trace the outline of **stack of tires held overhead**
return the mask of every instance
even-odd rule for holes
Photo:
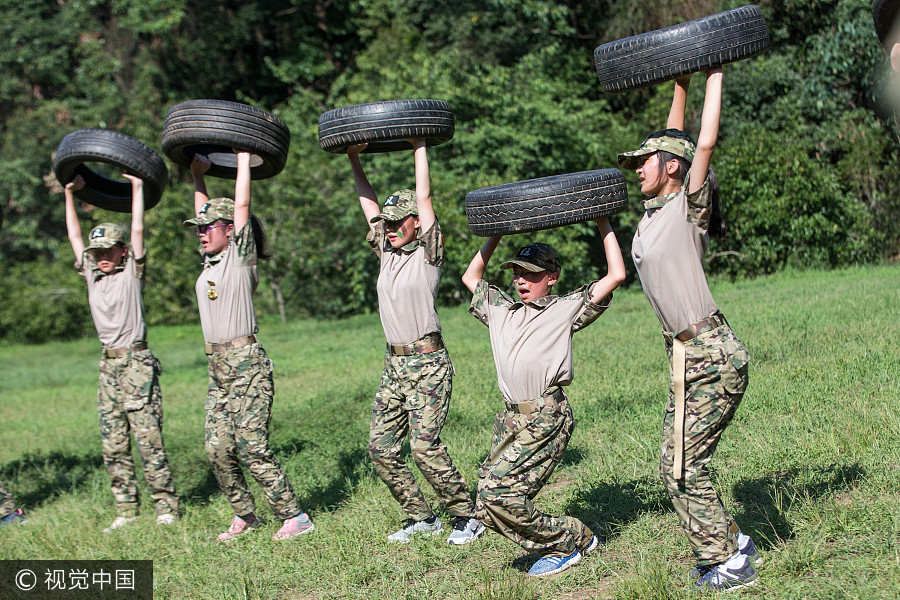
[[[754,56],[769,47],[768,29],[758,7],[749,5],[597,46],[593,57],[598,78],[604,92],[616,93],[653,85],[699,71]],[[625,210],[627,196],[623,174],[615,168],[556,175],[488,187],[468,192],[464,203],[471,232],[484,236],[529,232],[593,220]],[[212,164],[208,175],[233,179],[236,175],[235,150],[251,151],[251,178],[260,179],[276,176],[285,167],[291,136],[285,123],[268,112],[244,104],[218,100],[190,100],[173,106],[166,116],[161,141],[162,150],[174,163],[187,168],[195,154],[207,155]],[[77,194],[83,200],[96,206],[123,212],[130,211],[130,182],[107,176],[91,164],[104,163],[123,172],[139,176],[145,181],[145,200],[147,209],[159,202],[169,177],[164,162],[151,148],[126,135],[109,130],[87,129],[70,133],[60,142],[52,167],[63,185],[79,174],[87,184]],[[319,117],[319,143],[324,151],[343,154],[350,145],[366,143],[365,153],[410,150],[409,139],[424,139],[432,147],[452,140],[456,123],[449,103],[428,98],[365,103],[328,110]],[[877,25],[892,21],[899,0],[876,0],[872,11]]]

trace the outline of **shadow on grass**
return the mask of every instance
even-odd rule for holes
[[[740,506],[734,510],[734,515],[743,532],[753,537],[756,545],[763,549],[769,549],[779,543],[794,538],[794,531],[785,515],[795,503],[811,502],[819,498],[852,488],[867,472],[857,463],[846,465],[835,464],[819,468],[796,469],[769,474],[759,478],[741,481],[734,486],[733,493]]]
[[[79,489],[91,478],[96,470],[103,467],[102,457],[98,455],[71,455],[55,451],[48,454],[26,453],[19,459],[11,462],[0,468],[0,475],[5,482],[13,480],[25,483],[18,486],[19,491],[24,487],[27,491],[14,494],[17,503],[26,508],[33,508],[61,492]]]
[[[579,490],[563,509],[565,513],[579,519],[592,529],[603,542],[615,536],[616,532],[647,513],[664,513],[673,511],[670,499],[658,477],[644,477],[627,481],[616,481],[602,484],[589,490]]]

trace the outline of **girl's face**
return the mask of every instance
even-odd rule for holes
[[[217,221],[211,224],[203,226],[198,226],[196,230],[200,240],[200,243],[205,253],[209,255],[215,255],[220,253],[228,246],[229,240],[233,232],[233,224]]]
[[[513,283],[517,291],[520,298],[523,302],[533,301],[550,294],[552,286],[558,281],[559,274],[545,270],[537,272],[532,272],[518,266],[513,266]]]
[[[667,179],[664,175],[664,171],[660,168],[659,155],[656,151],[651,154],[646,156],[641,164],[637,167],[636,172],[639,178],[642,194],[649,196],[659,196],[666,184]]]
[[[384,221],[384,230],[389,242],[393,248],[398,249],[415,240],[417,235],[420,224],[419,218],[414,215],[409,215],[398,221]]]
[[[92,256],[98,267],[103,273],[108,274],[112,272],[119,267],[127,251],[127,247],[121,244],[117,244],[109,248],[103,249],[94,249],[90,251]]]

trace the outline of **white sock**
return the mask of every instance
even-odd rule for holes
[[[751,540],[751,538],[739,531],[737,535],[737,539],[738,547],[742,548],[746,547]]]
[[[745,565],[747,558],[738,551],[722,564],[723,567],[729,569],[736,569],[741,567]]]

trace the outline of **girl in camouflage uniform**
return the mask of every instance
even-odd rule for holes
[[[195,155],[190,166],[195,188],[195,218],[185,221],[185,226],[196,226],[204,266],[195,286],[208,363],[209,385],[205,407],[206,453],[219,486],[231,505],[235,515],[229,528],[218,536],[219,541],[227,541],[258,526],[260,521],[255,514],[254,500],[246,482],[241,466],[247,469],[264,491],[272,511],[284,524],[272,539],[280,540],[311,532],[315,526],[300,506],[289,480],[269,446],[269,426],[274,393],[273,364],[255,337],[258,329],[252,295],[258,285],[257,258],[267,258],[265,234],[260,223],[250,213],[250,153],[239,151],[237,155],[237,171],[234,200],[227,198],[209,199],[204,179],[211,163],[207,157]]]
[[[373,404],[370,432],[369,453],[377,472],[408,516],[400,530],[387,537],[391,541],[405,543],[414,535],[435,535],[443,529],[439,518],[434,515],[400,453],[404,438],[408,435],[413,459],[442,501],[453,522],[453,529],[447,541],[451,544],[468,544],[484,532],[484,526],[474,518],[475,510],[466,482],[453,463],[439,435],[448,415],[451,394],[453,367],[443,341],[434,302],[445,252],[439,225],[432,206],[425,140],[409,140],[414,149],[416,191],[400,190],[388,197],[382,210],[359,161],[359,154],[366,145],[351,146],[348,153],[361,206],[369,228],[368,240],[381,261],[377,286],[379,311],[387,340],[387,346],[381,382]]]
[[[722,87],[721,67],[708,71],[700,134],[696,145],[683,131],[685,105],[690,76],[677,79],[666,130],[651,134],[638,150],[618,155],[621,167],[637,170],[646,209],[633,240],[632,256],[646,294],[661,323],[670,362],[671,381],[664,419],[660,473],[699,564],[692,574],[698,588],[724,590],[753,585],[757,578],[753,563],[762,563],[751,539],[740,532],[734,520],[722,504],[710,480],[708,464],[724,430],[734,416],[748,383],[748,352],[732,330],[712,299],[701,261],[707,249],[709,232],[720,238],[725,232],[718,208],[718,185],[709,166],[718,135]]]
[[[151,497],[156,503],[158,525],[169,525],[177,519],[178,501],[162,438],[163,411],[158,377],[160,364],[147,347],[142,292],[146,258],[143,237],[144,196],[142,179],[129,175],[122,175],[132,182],[131,248],[125,245],[125,229],[113,223],[102,223],[91,230],[89,237],[90,246],[85,247],[72,193],[85,185],[80,175],[65,185],[65,206],[68,237],[76,259],[75,266],[87,283],[89,304],[95,326],[102,344],[98,398],[98,407],[103,457],[111,479],[111,487],[117,504],[117,517],[104,532],[109,533],[136,519],[139,501],[129,436],[130,431],[138,448]]]

